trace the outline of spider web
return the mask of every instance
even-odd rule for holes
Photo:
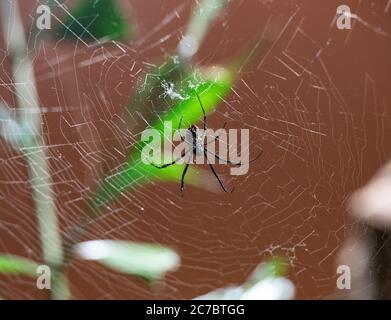
[[[118,239],[165,244],[173,248],[181,255],[181,267],[166,277],[164,283],[151,287],[143,281],[113,272],[92,262],[72,260],[68,272],[73,298],[123,298],[192,298],[223,286],[244,281],[258,263],[276,255],[287,258],[290,269],[288,276],[295,284],[298,298],[325,298],[336,291],[336,257],[354,222],[350,221],[345,206],[349,195],[366,181],[388,158],[391,150],[387,138],[391,133],[390,115],[387,107],[390,102],[391,1],[344,1],[354,12],[351,30],[338,30],[334,24],[338,1],[232,1],[214,24],[195,59],[195,65],[223,64],[231,60],[253,41],[261,38],[264,30],[278,29],[272,47],[249,66],[241,70],[229,95],[208,118],[210,128],[219,128],[227,120],[229,128],[249,128],[252,153],[259,145],[264,151],[262,157],[251,165],[247,176],[229,177],[227,166],[220,165],[216,168],[230,187],[235,186],[235,192],[229,195],[187,186],[184,198],[180,196],[179,185],[155,182],[129,189],[96,220],[89,224],[85,239]],[[123,110],[160,60],[171,56],[185,31],[193,2],[175,0],[165,1],[123,1],[124,11],[130,11],[137,26],[137,38],[127,43],[90,43],[47,40],[40,42],[33,59],[40,98],[46,152],[51,171],[62,236],[85,215],[85,202],[100,179],[119,166],[137,140],[145,122],[134,114],[134,127],[123,127]],[[41,247],[25,158],[4,141],[0,139],[0,251],[20,255],[41,262]],[[36,289],[34,281],[25,277],[0,275],[0,293],[7,298],[42,298],[46,293]],[[9,52],[1,40],[0,98],[10,106],[16,105]],[[29,44],[36,42],[37,34],[30,29],[38,2],[25,1],[21,3]],[[168,104],[180,94],[169,84],[163,84],[169,97],[162,97],[162,103]],[[64,7],[71,7],[72,2],[64,1]]]

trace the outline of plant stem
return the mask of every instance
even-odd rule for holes
[[[187,29],[186,33],[181,40],[177,49],[179,56],[185,59],[185,60],[190,59],[196,54],[208,30],[215,19],[225,7],[229,2],[229,0],[200,0],[194,7]]]
[[[68,295],[67,283],[60,271],[63,261],[63,250],[55,204],[49,165],[44,139],[41,134],[41,115],[38,95],[33,66],[27,51],[27,46],[23,26],[17,1],[6,1],[1,1],[0,12],[7,49],[12,57],[12,67],[15,92],[19,109],[19,122],[32,137],[21,142],[21,148],[27,160],[33,195],[39,227],[42,247],[43,260],[52,269],[52,288],[51,295],[52,299],[65,299]]]

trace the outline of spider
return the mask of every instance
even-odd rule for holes
[[[231,165],[240,166],[242,162],[235,163],[221,157],[207,150],[207,142],[203,142],[204,140],[203,134],[199,132],[199,128],[193,124],[187,129],[191,136],[191,150],[194,156],[199,155],[203,155],[205,158],[212,172],[218,181],[221,187],[224,192],[228,192],[228,191],[223,182],[218,175],[213,166],[208,159],[208,153],[215,157],[216,159]],[[184,180],[188,169],[190,164],[190,156],[187,161],[184,169],[182,173],[181,180],[180,190],[183,195],[184,189]],[[203,106],[200,98],[198,94],[196,93],[197,98],[203,114],[203,128],[205,133],[207,129],[207,120],[205,110]],[[152,163],[153,166],[159,169],[163,169],[170,166],[175,164],[187,154],[187,152],[182,154],[179,158],[169,163],[159,166]],[[258,159],[261,155],[263,151],[261,151],[255,158],[249,161],[250,163]],[[178,127],[180,129],[182,121],[182,117]],[[216,136],[214,141],[218,140],[219,136]],[[224,122],[223,129],[224,129],[226,125]],[[182,141],[185,139],[181,136]],[[233,192],[233,189],[230,191]]]

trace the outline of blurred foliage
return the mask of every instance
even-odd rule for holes
[[[123,16],[120,8],[116,0],[83,0],[71,11],[71,15],[63,23],[58,29],[56,33],[59,37],[72,38],[79,38],[88,41],[96,41],[96,39],[108,38],[110,40],[124,40],[128,38],[132,35],[132,29],[130,24]]]
[[[194,8],[195,12],[190,18],[187,29],[187,35],[192,35],[196,38],[198,42],[202,42],[211,25],[229,2],[231,0],[200,0],[197,7]]]
[[[287,264],[285,260],[280,257],[274,257],[270,259],[270,260],[263,264],[260,264],[252,273],[249,278],[246,282],[245,286],[251,286],[262,280],[272,277],[282,277],[286,275],[287,271]]]
[[[179,44],[178,48],[178,52],[180,56],[186,59],[191,58],[198,50],[207,32],[215,19],[221,12],[229,2],[229,0],[201,0],[197,1],[197,5],[193,8],[193,13],[190,18],[187,28],[186,32]]]
[[[288,279],[284,278],[287,272],[287,265],[284,259],[278,257],[274,257],[268,261],[257,266],[257,267],[243,284],[235,286],[230,286],[218,289],[196,298],[196,300],[236,300],[245,299],[256,300],[273,299],[280,300],[292,299],[294,295],[294,286]]]
[[[0,273],[11,274],[24,275],[36,278],[37,263],[25,258],[13,255],[7,254],[0,254]]]
[[[141,277],[149,281],[154,281],[160,279],[166,272],[171,271],[177,268],[180,260],[178,255],[172,250],[160,245],[137,243],[126,241],[96,240],[81,243],[76,246],[76,250],[80,258],[88,260],[94,260],[116,271],[127,274]]]
[[[22,146],[31,145],[31,141],[32,137],[31,132],[24,130],[23,125],[18,121],[12,117],[8,109],[9,108],[0,102],[0,131],[1,137],[7,141],[11,146],[18,150]],[[24,142],[27,140],[29,142]]]

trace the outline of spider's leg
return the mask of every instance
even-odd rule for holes
[[[179,157],[173,161],[169,163],[159,166],[152,163],[150,164],[152,165],[156,168],[158,169],[162,169],[170,166],[173,165],[186,155],[187,152],[183,154]]]
[[[183,118],[183,113],[180,119],[179,126],[178,124],[178,129],[176,130],[180,130],[181,128],[181,126]],[[182,143],[184,140],[186,139],[181,135],[180,135]]]
[[[196,95],[198,99],[200,105],[203,113],[203,117],[204,131],[208,130],[207,129],[207,126],[206,115],[205,111],[199,96],[197,92],[196,91]]]
[[[209,154],[213,155],[216,159],[220,160],[228,164],[235,165],[239,166],[243,164],[240,162],[238,163],[232,162],[226,159],[222,158],[219,156],[207,150],[206,150]],[[256,160],[262,155],[263,151],[263,149],[255,158],[251,159],[248,163],[249,164]]]
[[[217,141],[217,139],[218,141],[221,134],[220,132],[214,139],[214,140],[211,141],[204,144],[204,145],[208,145],[212,143]],[[225,129],[225,128],[227,124],[227,123],[226,121],[221,129]]]
[[[175,164],[175,163],[181,158],[177,159],[173,161],[170,163],[169,163],[159,166],[152,163],[150,164],[152,165],[156,168],[158,169],[162,169],[170,166]]]
[[[191,163],[187,162],[182,174],[181,180],[181,184],[180,188],[182,195],[184,191],[184,179],[187,172],[188,168],[190,164]]]
[[[221,179],[220,179],[213,166],[208,160],[208,157],[206,151],[204,151],[205,156],[209,166],[211,169],[214,175],[217,179],[224,192],[228,192]]]
[[[230,160],[224,159],[214,153],[213,153],[208,150],[205,151],[207,152],[213,156],[218,160],[222,161],[228,164],[235,165],[236,165],[240,166],[241,164],[241,162],[237,163],[231,162]]]
[[[178,127],[178,131],[181,127],[182,122],[183,118],[183,114],[180,119],[180,121]]]
[[[261,150],[257,156],[251,160],[249,160],[249,163],[253,162],[259,158],[263,153],[263,150]]]

